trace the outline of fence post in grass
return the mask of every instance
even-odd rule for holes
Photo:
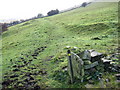
[[[70,69],[70,73],[71,83],[75,82],[74,81],[74,78],[73,69],[71,56],[71,51],[69,50],[67,51],[68,57],[68,62]]]

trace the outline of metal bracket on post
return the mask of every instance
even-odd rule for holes
[[[69,50],[66,52],[68,53],[68,57],[70,69],[70,73],[71,83],[75,82],[74,81],[74,77],[72,64],[71,53],[71,51]]]

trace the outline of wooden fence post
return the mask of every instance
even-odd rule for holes
[[[71,76],[70,74],[71,82],[72,84],[74,82],[74,78],[73,69],[71,56],[71,51],[69,50],[66,52],[68,53],[68,57],[70,69],[70,72]]]

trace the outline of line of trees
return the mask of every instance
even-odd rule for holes
[[[59,10],[57,8],[56,10],[52,10],[47,13],[48,16],[51,16],[59,13]]]

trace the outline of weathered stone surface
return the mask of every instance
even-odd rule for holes
[[[84,65],[87,65],[92,64],[91,61],[87,60],[85,62],[84,60]]]
[[[88,79],[91,75],[92,79],[94,78],[98,78],[97,74],[94,74],[98,71],[99,73],[99,71],[101,72],[105,71],[110,72],[114,72],[112,71],[117,72],[118,72],[119,74],[120,70],[119,64],[116,64],[119,66],[115,66],[111,65],[111,61],[112,62],[114,61],[110,58],[111,59],[106,58],[106,57],[105,55],[94,50],[85,50],[85,51],[78,53],[80,54],[71,53],[71,57],[72,61],[73,69],[74,76],[80,79],[82,78],[84,72],[85,79],[83,80],[87,80],[87,77]],[[118,61],[118,57],[117,55],[119,54],[116,54],[114,55],[111,56],[113,57],[117,60],[115,61]],[[101,84],[101,88],[102,87],[105,85]],[[117,79],[117,81],[120,81],[120,79]],[[69,67],[68,65],[68,69],[69,71]],[[105,81],[108,82],[108,80]],[[101,81],[100,81],[101,83],[103,82]],[[93,68],[93,72],[92,70]],[[89,78],[88,80],[90,80]],[[82,71],[83,70],[85,71]]]
[[[112,60],[107,60],[109,59],[102,58],[101,61],[102,59],[103,63],[108,62],[112,62]]]
[[[89,69],[94,67],[98,65],[98,61],[97,61],[89,65],[87,65],[86,64],[85,69]]]
[[[94,57],[103,55],[103,54],[98,52],[94,50],[89,50],[91,57]]]
[[[89,50],[91,57],[91,61],[93,62],[97,61],[101,62],[101,58],[103,57],[103,54],[98,52],[94,50]]]
[[[91,60],[91,56],[89,51],[87,50],[85,50],[83,54],[82,60],[83,59],[87,60],[85,59],[90,60]]]
[[[89,60],[93,62],[97,61],[101,62],[100,61],[103,56],[103,54],[98,52],[94,50],[85,50],[85,51],[78,54],[83,60],[84,61],[85,60]]]

